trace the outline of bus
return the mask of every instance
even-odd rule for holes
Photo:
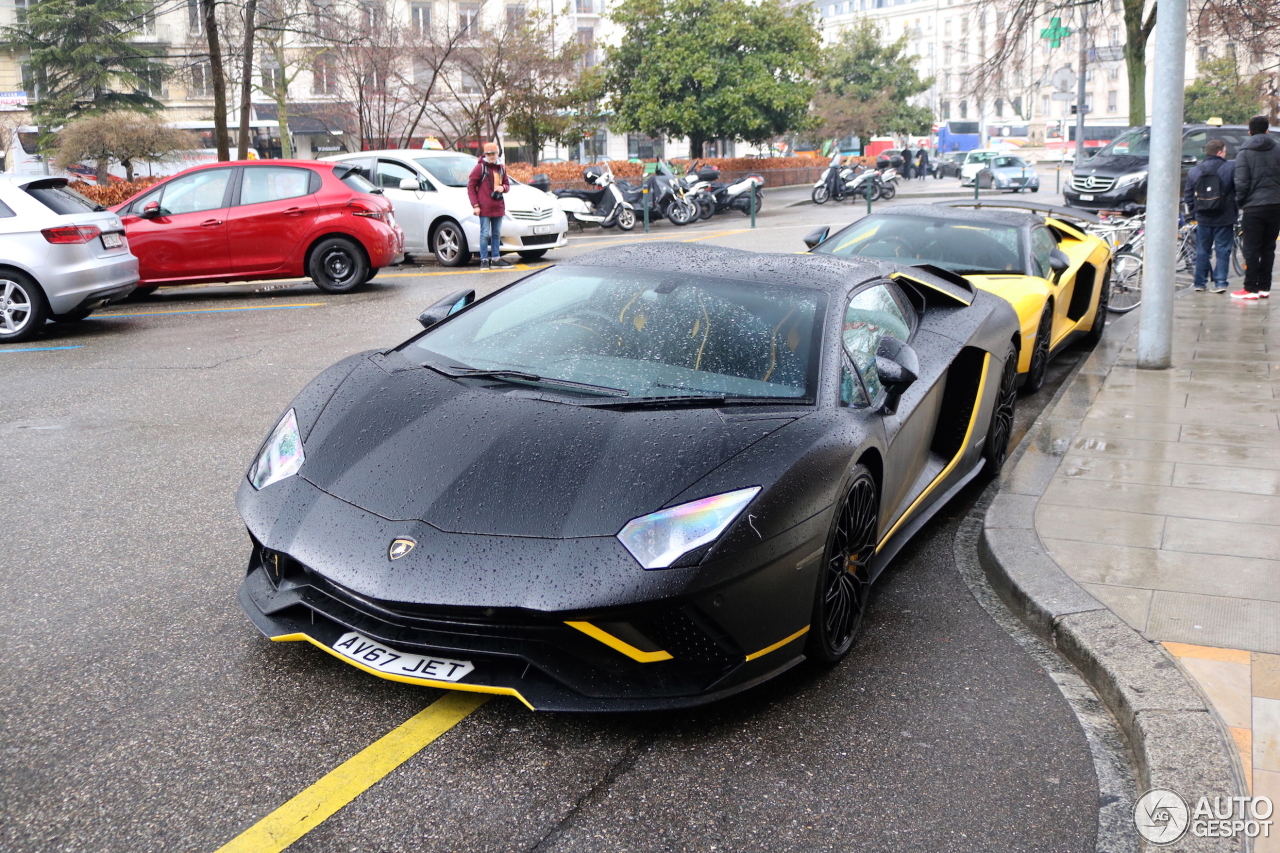
[[[1084,147],[1086,151],[1097,151],[1129,129],[1126,125],[1088,125],[1084,126]],[[1069,119],[1065,131],[1055,123],[1047,125],[1045,147],[1050,150],[1067,149],[1074,152],[1076,140],[1076,128],[1074,119]]]
[[[936,138],[936,149],[938,153],[945,153],[959,151],[970,151],[980,147],[981,141],[980,123],[976,121],[957,121],[949,120],[937,125]]]

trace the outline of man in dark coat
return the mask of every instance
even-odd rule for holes
[[[929,171],[929,156],[926,148],[922,145],[917,156],[917,177],[921,179],[925,178]]]
[[[1235,199],[1234,171],[1235,163],[1224,160],[1225,144],[1221,139],[1212,139],[1205,145],[1205,159],[1188,173],[1183,200],[1197,223],[1196,233],[1197,243],[1194,288],[1198,291],[1204,291],[1212,274],[1214,293],[1226,292],[1231,250],[1234,238],[1234,228],[1238,214]],[[1197,185],[1205,175],[1216,175],[1221,189],[1220,197],[1215,207],[1207,208],[1205,198],[1197,202]]]
[[[486,142],[484,146],[482,156],[470,175],[468,182],[468,193],[473,212],[480,220],[480,270],[510,267],[510,263],[500,257],[500,237],[501,223],[505,213],[504,194],[510,191],[509,179],[498,156],[498,145],[494,142]]]
[[[1276,241],[1280,233],[1280,146],[1268,132],[1269,126],[1268,117],[1259,115],[1249,121],[1250,138],[1241,148],[1236,158],[1234,176],[1236,201],[1242,212],[1242,259],[1246,269],[1243,289],[1231,293],[1232,298],[1250,300],[1269,297],[1276,249]]]

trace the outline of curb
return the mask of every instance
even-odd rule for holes
[[[1160,787],[1180,794],[1193,811],[1200,797],[1249,795],[1234,746],[1221,719],[1175,661],[1159,644],[1145,638],[1071,579],[1044,549],[1033,524],[1036,508],[1103,383],[1120,356],[1137,323],[1137,311],[1114,320],[1102,342],[1074,370],[1030,430],[1000,478],[999,490],[985,516],[977,553],[985,575],[1009,608],[1037,635],[1064,656],[1090,684],[1119,724],[1134,761],[1139,793]],[[1188,833],[1175,843],[1159,846],[1159,850],[1234,853],[1248,849],[1245,839],[1195,838]]]
[[[972,198],[974,193],[970,190],[944,190],[913,192],[899,192],[892,201],[907,201],[918,198]],[[785,205],[789,208],[810,205],[816,206],[810,197]],[[980,197],[996,197],[1010,194],[994,191],[980,191]],[[854,205],[865,204],[865,199],[854,200]]]

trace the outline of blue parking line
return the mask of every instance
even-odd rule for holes
[[[74,349],[83,348],[83,345],[76,345],[74,346],[46,347],[32,348],[0,349],[0,354],[8,353],[31,352],[72,350]]]
[[[86,319],[107,319],[190,314],[237,312],[271,310],[286,310],[310,307],[317,307],[325,305],[325,303],[311,303],[307,304],[274,306],[260,306],[214,309],[199,309],[172,311],[139,312],[92,315]]]

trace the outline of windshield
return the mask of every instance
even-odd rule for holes
[[[26,187],[26,192],[55,213],[63,215],[68,215],[100,211],[106,209],[66,186],[64,181],[56,180],[51,181],[34,182]]]
[[[335,173],[344,184],[349,188],[359,192],[370,193],[382,192],[365,177],[361,173],[356,167],[346,168],[335,168]]]
[[[991,152],[980,152],[977,151],[969,153],[965,163],[988,163],[995,155]]]
[[[401,350],[411,359],[444,369],[466,367],[487,370],[517,370],[545,378],[626,390],[628,398],[722,396],[792,399],[813,398],[825,294],[807,288],[765,285],[683,274],[596,267],[557,266],[535,274],[422,335]]]
[[[1014,226],[909,215],[872,215],[865,217],[816,247],[814,251],[843,257],[856,256],[894,261],[912,265],[928,263],[956,272],[969,273],[1022,272],[1025,268],[1020,229]]]
[[[442,184],[449,187],[467,187],[469,176],[477,163],[477,159],[469,155],[461,154],[449,154],[433,157],[415,158],[415,162]]]
[[[1145,128],[1136,128],[1121,135],[1097,152],[1094,156],[1135,156],[1148,157],[1150,136],[1149,130]]]
[[[1025,167],[1029,164],[1017,157],[996,157],[992,164],[993,168],[1016,168]]]

